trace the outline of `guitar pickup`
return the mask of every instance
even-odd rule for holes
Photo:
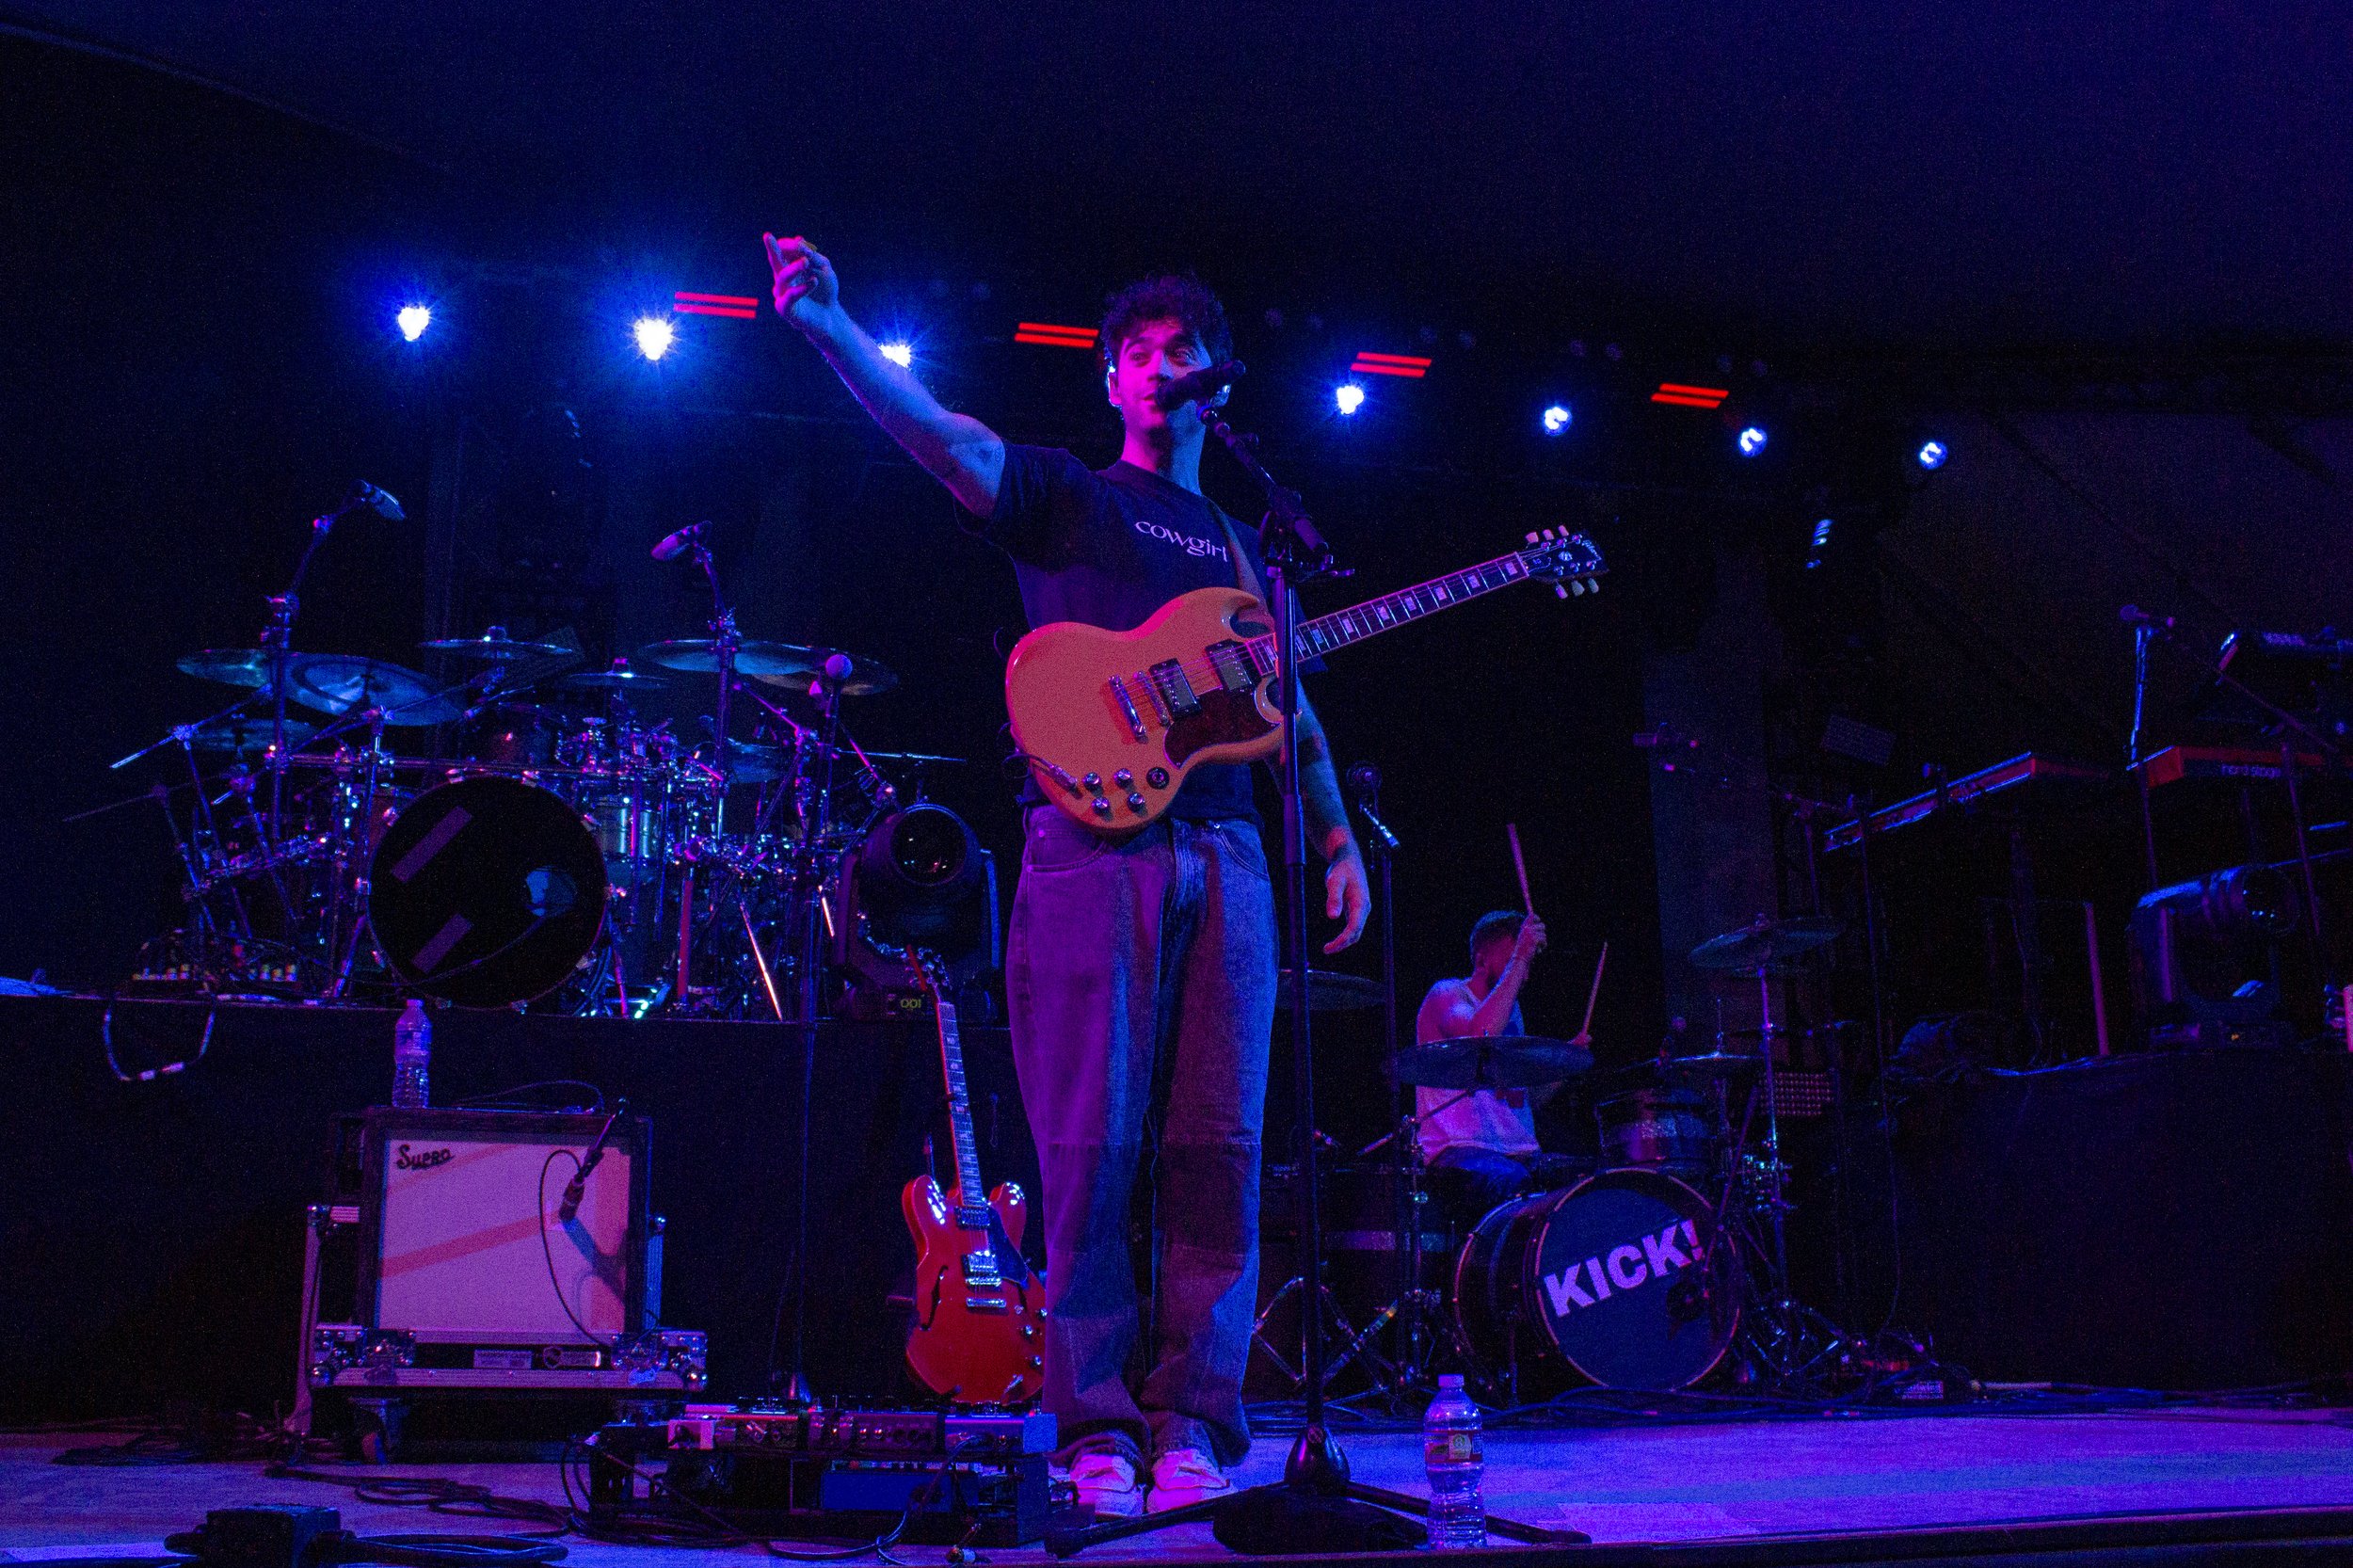
[[[1229,693],[1247,693],[1257,685],[1257,680],[1248,648],[1240,642],[1228,641],[1210,645],[1205,651],[1223,689]]]
[[[1160,698],[1163,712],[1179,717],[1193,715],[1201,710],[1199,700],[1181,664],[1173,659],[1152,666],[1147,673]]]
[[[1110,684],[1116,701],[1135,740],[1140,743],[1146,742],[1147,736],[1142,718],[1122,680],[1114,677]]]
[[[965,1304],[968,1310],[977,1312],[1003,1313],[1007,1310],[1008,1303],[1004,1297],[968,1296]]]

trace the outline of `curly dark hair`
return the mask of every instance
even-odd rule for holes
[[[1123,343],[1144,325],[1173,319],[1206,346],[1212,364],[1232,358],[1232,335],[1224,306],[1216,295],[1196,276],[1189,272],[1149,276],[1128,285],[1110,297],[1098,337],[1098,350],[1104,366],[1112,366]]]

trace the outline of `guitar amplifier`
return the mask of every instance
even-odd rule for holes
[[[648,1210],[649,1125],[640,1116],[375,1108],[340,1125],[332,1202],[313,1209],[302,1329],[302,1390],[376,1400],[423,1395],[571,1394],[633,1400],[672,1400],[706,1386],[707,1345],[701,1333],[659,1327],[661,1224]],[[601,1150],[573,1203],[567,1189],[601,1138]],[[346,1257],[326,1256],[341,1241]]]

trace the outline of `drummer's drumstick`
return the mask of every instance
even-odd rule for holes
[[[1596,968],[1589,992],[1589,997],[1582,1022],[1578,1033],[1580,1037],[1586,1035],[1589,1032],[1609,952],[1609,942],[1605,940],[1601,948]]]
[[[1507,824],[1507,833],[1518,880],[1523,895],[1524,912],[1533,914],[1532,900],[1527,870],[1515,824]]]

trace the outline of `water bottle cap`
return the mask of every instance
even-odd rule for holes
[[[1440,1374],[1438,1384],[1441,1390],[1460,1390],[1464,1385],[1464,1376],[1460,1374]]]

